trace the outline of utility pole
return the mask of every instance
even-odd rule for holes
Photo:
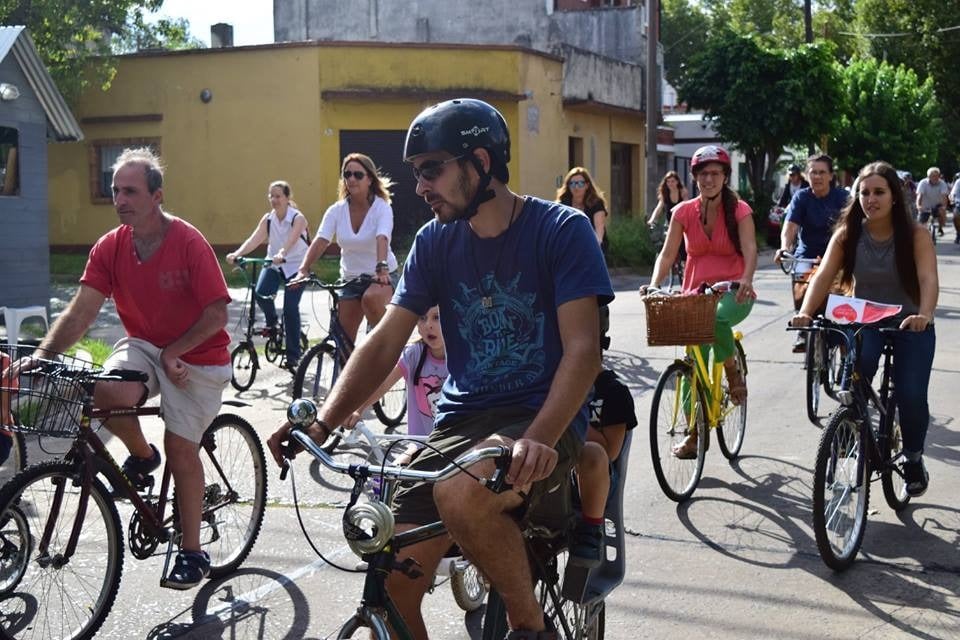
[[[813,43],[812,16],[812,0],[804,0],[804,12],[805,34],[805,42],[809,43]]]
[[[658,177],[657,132],[661,108],[660,91],[660,77],[657,56],[659,36],[659,0],[647,0],[647,38],[645,91],[646,97],[646,196],[642,215],[645,219],[655,207]]]

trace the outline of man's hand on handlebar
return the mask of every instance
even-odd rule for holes
[[[812,323],[813,319],[810,315],[802,312],[797,312],[790,321],[789,324],[792,327],[808,327]]]

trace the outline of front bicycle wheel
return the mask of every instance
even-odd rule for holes
[[[33,543],[26,517],[18,506],[12,506],[0,516],[0,598],[9,593],[17,586],[27,570],[31,549]]]
[[[92,638],[103,623],[115,600],[120,584],[123,560],[123,540],[119,516],[110,494],[96,477],[86,486],[79,482],[75,466],[58,460],[28,467],[0,492],[0,518],[19,509],[25,518],[31,539],[26,570],[17,587],[0,599],[0,623],[5,638],[33,638],[78,640]],[[82,525],[72,554],[66,555],[72,532],[77,524]]]
[[[805,361],[806,377],[806,408],[808,420],[817,427],[821,427],[819,410],[820,406],[820,391],[826,376],[825,370],[827,357],[822,331],[814,331],[808,337],[806,347]]]
[[[860,422],[850,409],[842,408],[832,416],[820,439],[814,472],[813,501],[813,527],[819,552],[826,565],[837,571],[842,571],[852,564],[863,540],[869,499],[869,483],[870,466],[862,437]]]
[[[203,466],[205,486],[200,536],[202,548],[209,553],[211,561],[211,578],[218,578],[232,573],[248,555],[260,532],[264,514],[267,488],[266,461],[261,443],[252,426],[244,419],[232,414],[222,414],[216,417],[203,435],[200,455]]]
[[[881,484],[886,502],[895,511],[900,511],[908,505],[910,497],[906,492],[906,483],[903,475],[902,464],[904,460],[902,433],[898,412],[894,398],[887,400],[885,421],[888,426],[884,426],[885,436],[884,453],[888,466],[881,473]]]
[[[307,398],[319,403],[325,399],[333,385],[339,372],[338,353],[337,348],[331,342],[322,342],[310,348],[302,358],[294,378],[292,393],[294,399]]]
[[[27,449],[24,435],[15,431],[10,431],[0,430],[0,438],[9,439],[9,453],[6,459],[0,463],[0,488],[27,466]]]
[[[822,369],[822,383],[823,389],[832,400],[838,401],[837,392],[841,383],[843,361],[846,353],[846,346],[838,344],[830,344],[830,339],[825,339],[825,359]]]
[[[705,399],[700,388],[693,394],[693,371],[687,363],[674,362],[664,372],[658,381],[652,402],[650,420],[650,445],[654,471],[660,487],[669,498],[677,502],[683,502],[691,496],[696,488],[702,473],[708,433],[708,428],[705,416]],[[694,457],[678,456],[674,449],[681,447],[690,434],[696,434],[697,448]]]
[[[250,388],[254,382],[259,365],[257,353],[251,342],[245,341],[239,344],[232,350],[231,355],[232,372],[231,381],[232,386],[238,391],[244,391]]]
[[[461,569],[455,570],[451,577],[451,589],[456,603],[464,612],[470,612],[479,608],[483,603],[486,597],[488,589],[487,582],[475,565],[469,563]]]
[[[729,460],[734,460],[739,454],[744,440],[747,417],[748,398],[744,398],[743,403],[734,406],[730,398],[729,385],[724,375],[721,416],[716,432],[718,445],[723,455]],[[745,384],[747,380],[747,372],[746,357],[741,343],[737,340],[735,355],[738,367]]]
[[[407,401],[406,382],[404,377],[401,377],[384,395],[381,399],[374,403],[373,409],[380,422],[386,426],[391,428],[399,426],[403,422],[407,407]]]

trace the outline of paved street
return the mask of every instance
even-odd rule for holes
[[[658,374],[678,355],[674,348],[646,348],[643,309],[636,290],[640,277],[617,276],[608,362],[633,390],[640,422],[631,451],[626,510],[628,576],[607,601],[606,638],[621,640],[640,638],[776,638],[791,640],[830,638],[960,638],[960,511],[955,494],[960,478],[960,431],[953,417],[960,414],[960,396],[955,395],[960,371],[960,347],[952,337],[960,332],[960,251],[949,237],[939,245],[941,293],[936,319],[939,342],[931,384],[932,414],[927,453],[932,488],[898,515],[886,506],[879,491],[874,493],[863,549],[855,565],[841,576],[830,571],[819,558],[810,524],[812,469],[819,432],[806,421],[803,402],[803,373],[784,327],[792,311],[787,279],[763,253],[755,285],[761,298],[741,328],[750,366],[748,428],[741,458],[731,466],[715,447],[708,452],[703,479],[693,499],[679,507],[662,495],[651,469],[647,431],[650,400]],[[272,499],[258,543],[240,574],[184,594],[158,588],[162,557],[137,562],[127,552],[120,597],[101,635],[106,638],[329,638],[358,603],[362,578],[335,570],[313,555],[297,525],[289,479],[281,485],[271,464],[269,493]],[[315,481],[302,461],[294,469],[305,521],[315,543],[330,559],[352,568],[356,562],[339,533],[340,510],[333,506],[345,493]],[[288,397],[289,376],[266,364],[250,392],[226,394],[255,406],[239,410],[265,438],[281,419]],[[460,613],[445,584],[427,598],[427,618],[433,639],[466,638],[479,625],[479,616]],[[325,301],[304,299],[304,309],[314,306],[325,324]]]

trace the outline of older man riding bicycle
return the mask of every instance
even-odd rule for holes
[[[398,494],[395,504],[399,531],[442,518],[454,540],[501,594],[507,609],[511,638],[552,638],[533,588],[520,528],[512,516],[548,487],[565,480],[582,447],[587,424],[586,398],[600,367],[598,306],[610,302],[614,293],[589,220],[579,212],[559,204],[514,194],[507,188],[510,139],[502,114],[479,100],[461,99],[437,104],[418,115],[408,131],[404,156],[413,166],[418,191],[437,216],[418,232],[396,293],[383,320],[354,353],[309,432],[318,441],[364,402],[394,365],[420,314],[439,303],[450,374],[437,407],[437,426],[428,441],[451,457],[485,443],[506,443],[512,447],[513,460],[507,476],[516,489],[497,495],[461,474],[432,488],[420,484]],[[449,541],[437,539],[410,547],[404,554],[416,559],[425,575],[415,580],[395,571],[389,578],[388,590],[417,639],[427,637],[419,605]],[[267,442],[279,464],[282,444],[289,439],[289,425],[285,425]],[[413,464],[426,470],[448,462],[443,456],[428,451]]]

